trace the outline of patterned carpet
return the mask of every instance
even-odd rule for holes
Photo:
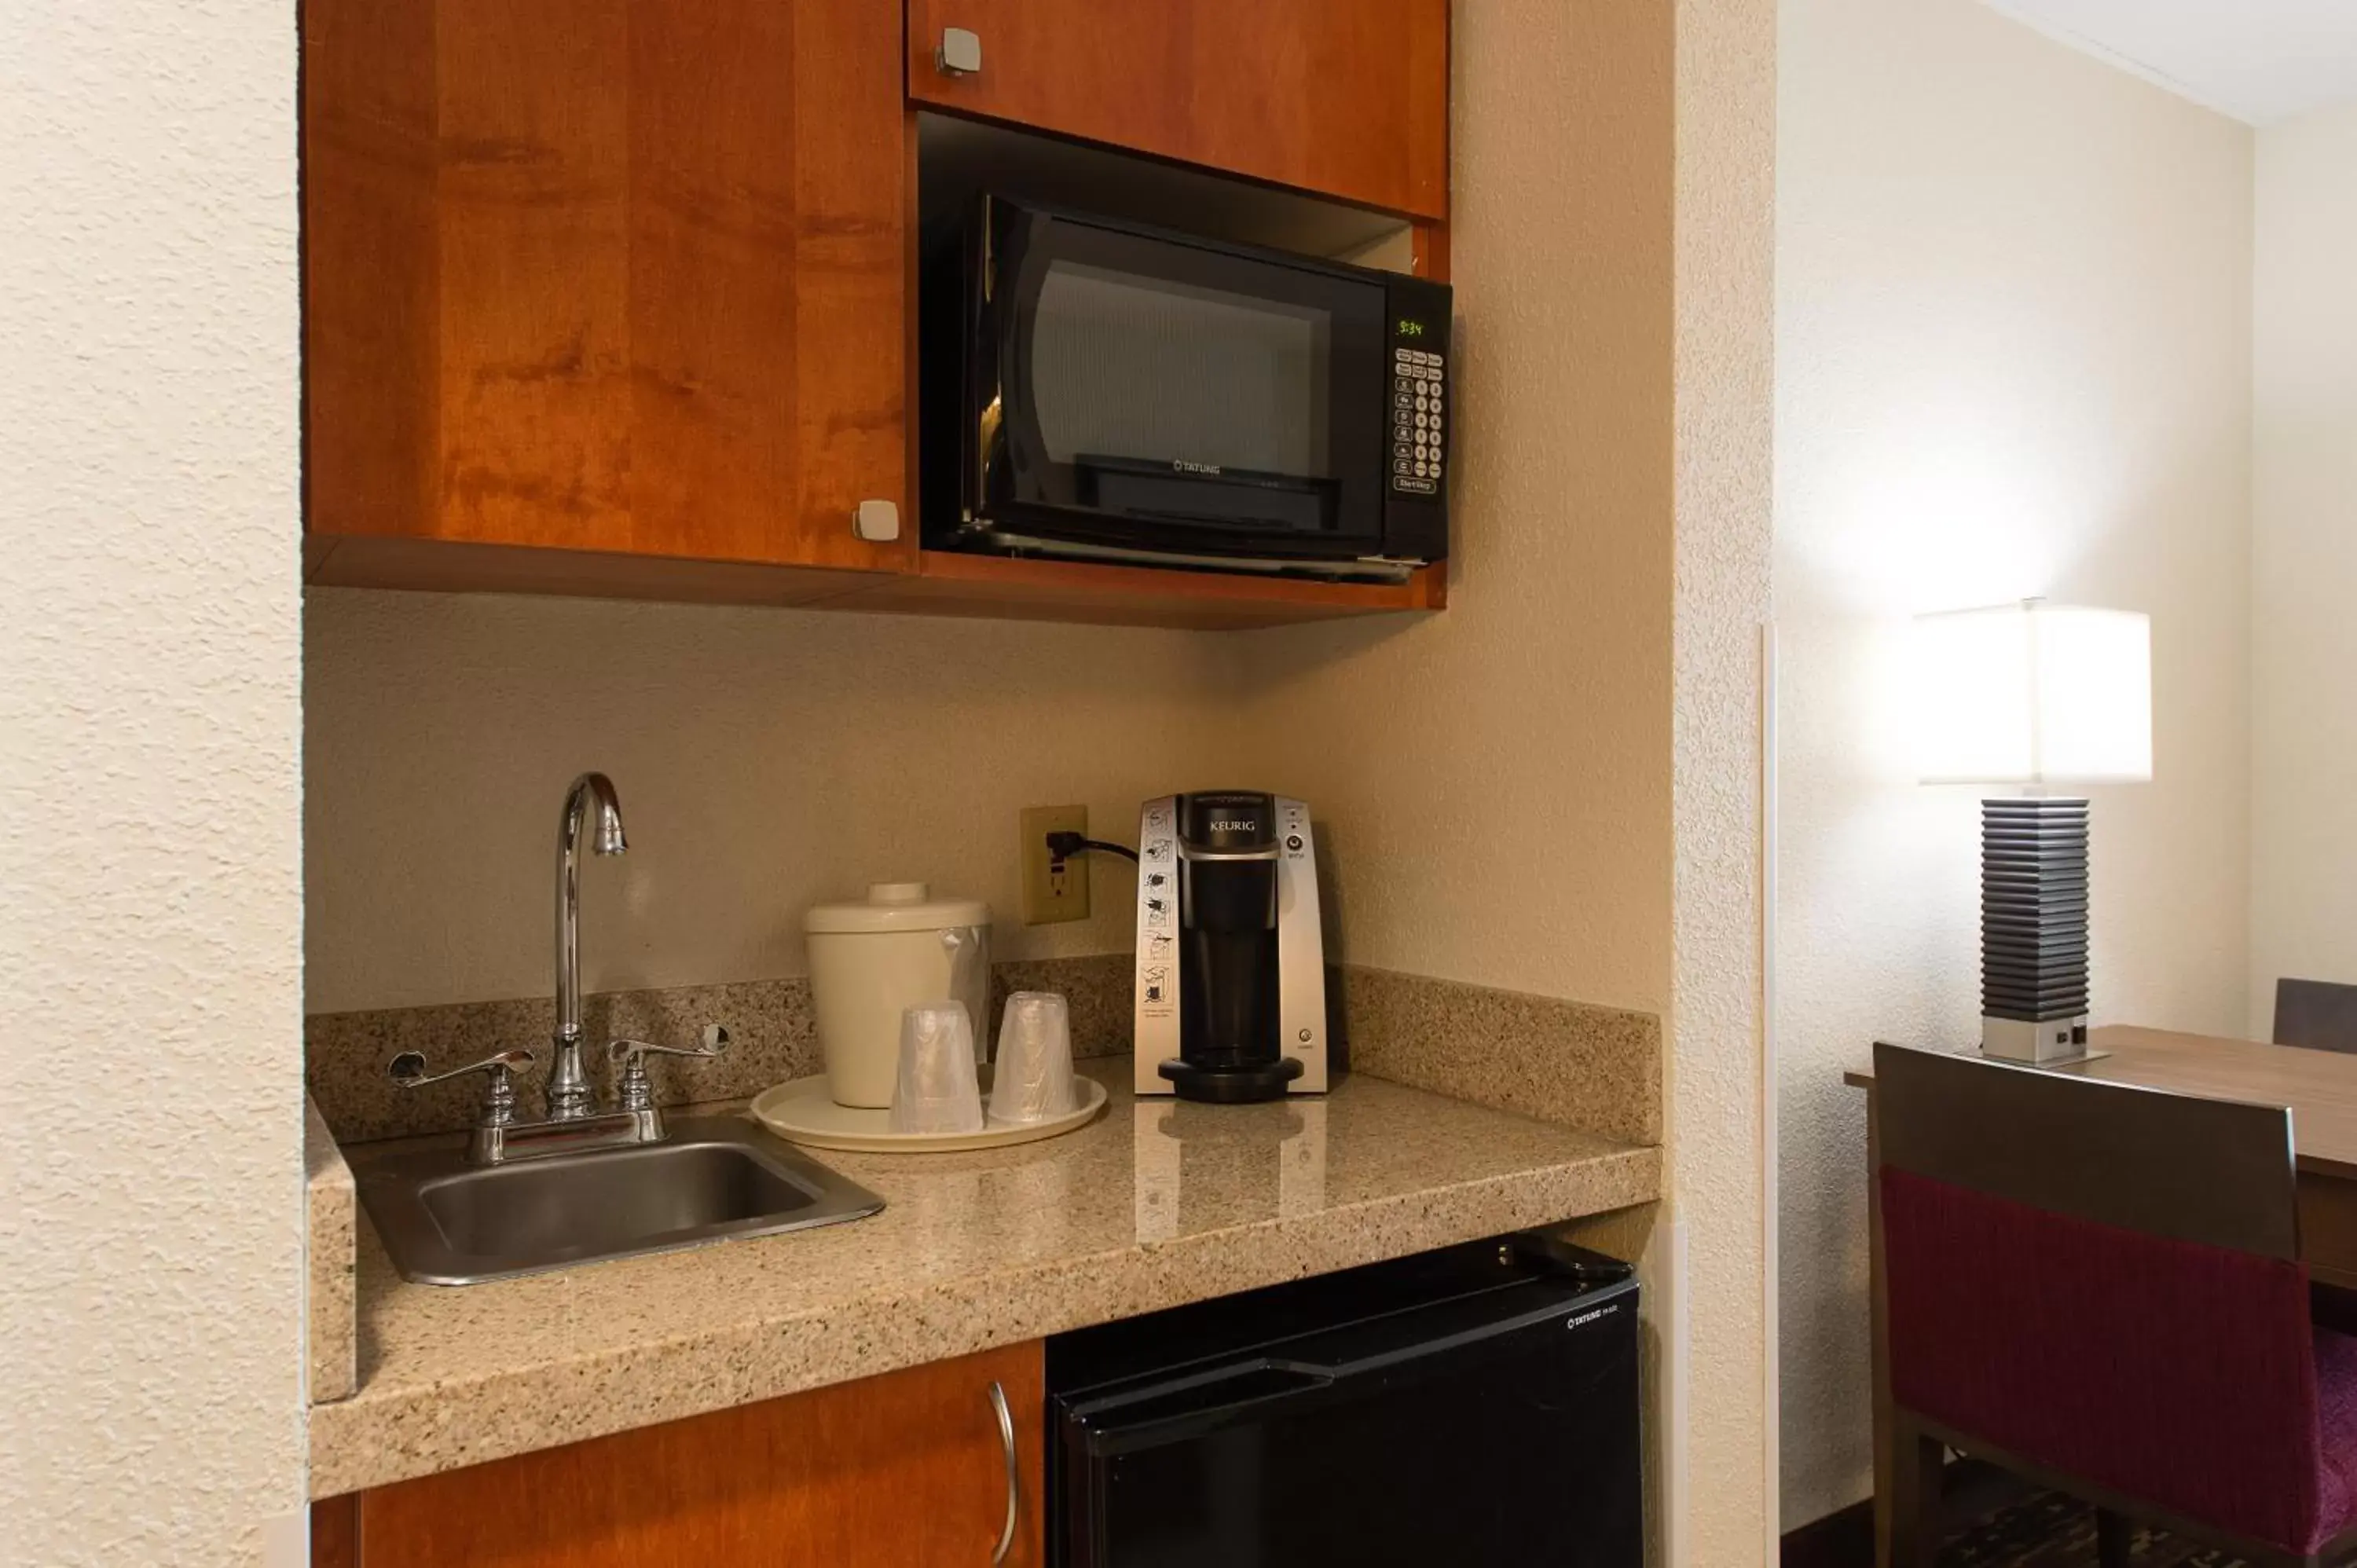
[[[2007,1505],[1978,1520],[1947,1541],[1940,1555],[1941,1568],[2093,1568],[2097,1562],[2094,1511],[2090,1507],[2059,1494],[2040,1493]],[[2244,1568],[2242,1558],[2178,1541],[2162,1532],[2137,1526],[2133,1533],[2130,1561],[2138,1568]]]

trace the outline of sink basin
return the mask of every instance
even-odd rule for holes
[[[678,1117],[662,1144],[482,1167],[468,1165],[460,1147],[355,1155],[351,1160],[358,1194],[402,1275],[421,1283],[464,1284],[734,1239],[758,1237],[862,1218],[880,1210],[884,1200],[748,1122],[729,1117]]]

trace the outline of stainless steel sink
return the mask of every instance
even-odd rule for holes
[[[400,1273],[421,1283],[464,1284],[734,1239],[758,1237],[862,1218],[880,1210],[884,1201],[748,1122],[727,1117],[673,1118],[666,1142],[485,1167],[468,1164],[464,1147],[353,1155],[357,1191]]]

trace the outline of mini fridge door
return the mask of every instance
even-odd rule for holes
[[[1290,1568],[1328,1563],[1360,1568],[1642,1568],[1636,1285],[1631,1281],[1601,1289],[1532,1282],[1286,1340],[1249,1354],[1174,1366],[1169,1373],[1056,1402],[1056,1548],[1050,1559],[1072,1568]]]

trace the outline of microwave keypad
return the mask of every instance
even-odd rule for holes
[[[1392,388],[1392,488],[1398,492],[1427,496],[1437,494],[1443,478],[1445,372],[1444,357],[1436,352],[1399,347],[1394,349]]]

